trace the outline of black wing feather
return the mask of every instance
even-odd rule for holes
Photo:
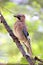
[[[26,37],[30,35],[29,34],[24,27],[23,32],[26,38],[28,38]]]

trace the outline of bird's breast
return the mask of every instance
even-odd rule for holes
[[[22,23],[18,23],[18,21],[15,25],[14,23],[14,33],[17,38],[21,40],[23,40],[25,37],[22,31],[25,27],[26,29],[26,26]]]

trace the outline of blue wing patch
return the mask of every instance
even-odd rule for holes
[[[24,27],[23,32],[26,38],[28,38],[26,37],[30,35],[29,34]]]

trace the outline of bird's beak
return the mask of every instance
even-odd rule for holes
[[[20,16],[16,15],[17,16],[13,16],[19,19],[20,21]]]
[[[19,17],[15,15],[14,17],[18,18]]]

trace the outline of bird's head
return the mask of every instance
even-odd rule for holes
[[[21,14],[16,15],[13,17],[15,17],[22,22],[25,21],[25,15]]]

